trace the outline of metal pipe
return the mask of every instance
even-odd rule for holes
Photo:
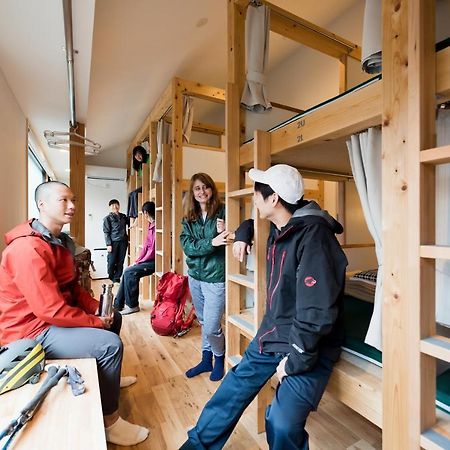
[[[76,118],[75,95],[74,72],[74,61],[73,40],[72,17],[72,0],[62,0],[63,2],[64,25],[65,35],[65,44],[68,79],[70,110],[70,126],[76,129],[77,123]]]

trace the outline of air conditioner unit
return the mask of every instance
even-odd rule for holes
[[[85,175],[86,180],[91,180],[114,181],[126,181],[127,177],[127,171],[126,169],[110,167],[99,166],[95,166],[87,165],[86,168],[86,177]]]

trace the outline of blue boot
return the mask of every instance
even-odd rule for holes
[[[210,351],[203,351],[202,354],[202,359],[200,363],[196,366],[188,370],[185,374],[188,378],[191,378],[205,372],[211,372],[213,369],[212,363],[212,359],[213,353]]]

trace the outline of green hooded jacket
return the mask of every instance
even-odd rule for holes
[[[186,261],[188,268],[188,274],[196,280],[213,283],[221,282],[225,282],[225,246],[214,247],[211,240],[218,235],[216,227],[216,222],[217,218],[225,219],[225,208],[222,206],[214,217],[206,217],[205,222],[201,216],[194,221],[189,222],[184,218],[182,222],[182,230],[180,236],[181,245],[186,256]]]

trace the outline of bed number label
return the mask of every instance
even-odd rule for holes
[[[299,134],[301,135],[297,135],[297,143],[299,143],[303,141],[303,135]]]
[[[300,128],[304,126],[305,124],[305,119],[302,119],[298,121],[297,124],[297,128]]]

